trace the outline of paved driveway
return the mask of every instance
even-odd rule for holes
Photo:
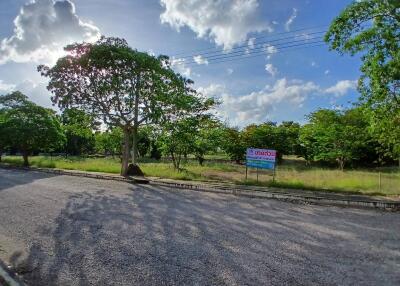
[[[146,185],[135,185],[119,182],[0,169],[0,257],[8,263],[12,264],[30,285],[400,285],[400,213],[293,204],[278,201],[246,198],[168,189]]]

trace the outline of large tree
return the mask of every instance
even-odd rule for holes
[[[2,105],[1,132],[1,141],[19,150],[22,154],[25,166],[29,166],[28,156],[35,151],[51,151],[62,146],[65,139],[60,123],[55,114],[52,110],[41,107],[28,100],[26,96],[18,92],[4,96],[0,96],[0,105]]]
[[[330,48],[341,53],[348,53],[352,55],[361,54],[362,64],[361,69],[362,75],[359,81],[359,89],[361,93],[361,101],[370,112],[372,130],[387,153],[393,157],[400,157],[400,49],[400,0],[362,0],[352,2],[332,23],[324,39],[330,44]]]
[[[137,154],[138,127],[142,124],[158,120],[168,107],[175,104],[177,95],[181,94],[185,86],[185,82],[173,72],[168,62],[168,58],[164,56],[156,57],[135,50],[129,47],[124,39],[102,37],[97,43],[86,43],[74,44],[66,47],[67,56],[59,59],[54,67],[41,66],[37,68],[42,74],[50,79],[48,88],[53,94],[52,101],[62,109],[73,107],[79,108],[101,120],[110,127],[118,127],[122,129],[124,134],[124,145],[122,159],[121,175],[127,175],[130,153],[130,137],[133,133],[132,152],[132,163],[137,164]]]

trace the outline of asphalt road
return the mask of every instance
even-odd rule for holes
[[[168,189],[146,185],[135,185],[119,182],[0,169],[0,258],[14,267],[30,285],[400,285],[400,213],[293,204],[284,202]]]

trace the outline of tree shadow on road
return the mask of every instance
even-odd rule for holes
[[[13,169],[9,168],[0,168],[0,191],[9,189],[19,185],[23,185],[31,183],[37,180],[51,178],[59,175],[56,174],[52,174],[41,172],[22,170]]]
[[[364,270],[363,265],[353,265],[351,257],[361,250],[367,251],[368,238],[363,235],[364,225],[338,225],[335,215],[340,216],[340,209],[332,208],[326,212],[294,205],[281,209],[284,203],[269,203],[265,201],[246,199],[237,200],[230,196],[206,195],[183,191],[176,192],[166,191],[160,186],[131,187],[131,192],[119,194],[103,191],[78,193],[70,196],[66,205],[56,219],[54,225],[40,229],[42,239],[32,243],[28,257],[23,259],[17,253],[11,258],[14,267],[31,285],[230,285],[335,284],[334,276],[346,275],[348,268],[337,266],[350,263],[355,275]],[[392,270],[379,265],[382,261],[377,257],[374,271]],[[354,211],[360,218],[367,219],[371,215],[366,212]],[[387,232],[386,228],[372,225],[370,230]],[[341,250],[334,246],[339,242],[346,242],[346,249]],[[373,281],[373,274],[364,273],[364,281]],[[374,250],[369,252],[369,259],[373,259]]]

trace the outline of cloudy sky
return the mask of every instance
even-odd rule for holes
[[[329,50],[321,41],[324,32],[332,20],[351,0],[322,1],[317,0],[105,0],[0,0],[0,94],[19,89],[25,93],[34,101],[42,105],[51,106],[50,96],[46,89],[46,80],[40,76],[36,70],[37,65],[42,63],[53,64],[63,53],[62,47],[69,43],[77,41],[94,41],[101,35],[123,37],[136,49],[156,54],[165,54],[171,56],[176,70],[195,81],[196,88],[202,93],[219,98],[223,102],[218,109],[220,116],[233,125],[241,126],[255,122],[291,120],[304,122],[306,114],[319,108],[343,108],[351,105],[359,96],[355,88],[359,72],[360,59],[356,57],[342,56]]]

